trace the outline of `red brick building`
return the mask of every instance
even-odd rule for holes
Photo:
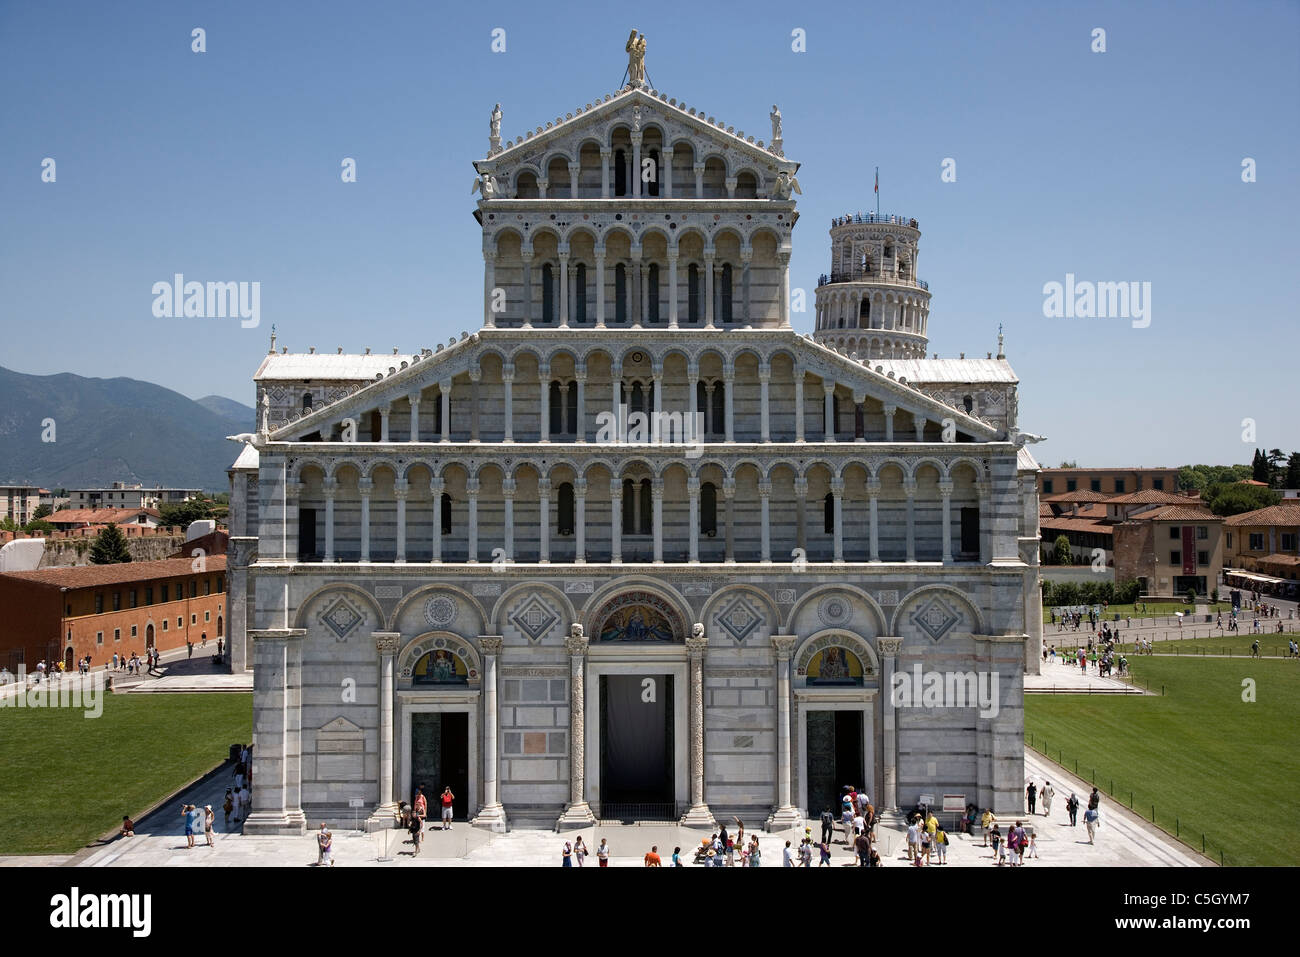
[[[187,639],[199,646],[204,635],[212,645],[225,634],[225,585],[226,555],[207,555],[203,572],[195,572],[192,558],[174,558],[157,561],[55,568],[0,574],[0,665],[14,671],[23,663],[30,672],[42,658],[49,663],[62,658],[67,668],[89,653],[93,668],[109,662],[114,654],[143,654],[152,645],[163,651],[184,647]]]

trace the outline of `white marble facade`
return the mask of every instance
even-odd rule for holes
[[[440,760],[466,763],[458,813],[483,826],[584,823],[615,807],[601,755],[608,720],[601,689],[621,675],[655,679],[669,736],[662,797],[676,818],[703,825],[732,814],[780,823],[818,812],[826,777],[816,758],[833,726],[842,744],[833,773],[856,773],[882,807],[909,806],[922,794],[958,793],[998,811],[1020,808],[1023,758],[1022,672],[1038,659],[1036,467],[1017,428],[1016,379],[1005,359],[925,360],[929,295],[915,283],[916,221],[887,231],[895,244],[868,277],[857,225],[831,225],[842,268],[818,289],[817,339],[791,329],[788,265],[795,211],[790,184],[799,164],[695,109],[641,86],[626,88],[502,145],[496,112],[475,215],[483,227],[484,315],[478,332],[405,356],[270,353],[256,374],[262,428],[233,473],[231,608],[247,610],[246,641],[231,628],[236,667],[254,668],[257,801],[249,831],[295,831],[320,818],[350,819],[354,799],[378,822],[418,783],[417,729],[441,727]],[[998,713],[982,716],[976,708],[894,707],[890,675],[923,668],[998,674]],[[860,301],[882,292],[879,332],[899,345],[849,349],[842,332],[878,329]],[[663,413],[664,437],[639,433],[640,414]],[[608,436],[607,415],[621,407],[632,433]],[[698,424],[687,444],[671,431],[674,421]]]

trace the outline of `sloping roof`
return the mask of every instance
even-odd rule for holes
[[[1253,560],[1258,564],[1264,564],[1281,567],[1296,566],[1300,566],[1300,555],[1289,554],[1285,553],[1273,553]]]
[[[1113,535],[1113,525],[1102,523],[1092,519],[1059,517],[1060,518],[1040,519],[1040,528],[1052,531],[1066,531],[1085,532],[1109,536]]]
[[[922,384],[935,383],[1019,383],[1018,378],[1006,360],[981,358],[963,359],[941,358],[937,359],[872,359],[866,363],[872,367],[881,366],[886,374],[892,371],[897,375],[905,376],[908,381]],[[870,330],[861,330],[866,334],[870,335]]]
[[[65,524],[133,524],[142,513],[156,520],[161,516],[157,509],[147,507],[135,508],[67,509],[52,513],[44,519],[54,525]]]
[[[1017,456],[1017,469],[1021,472],[1035,472],[1039,471],[1041,467],[1035,458],[1029,450],[1027,446],[1023,446],[1018,449]]]
[[[1287,526],[1300,526],[1300,501],[1286,501],[1279,504],[1227,517],[1224,523],[1229,526],[1264,526],[1268,525]]]
[[[1069,492],[1055,493],[1041,496],[1042,501],[1059,504],[1092,503],[1106,501],[1111,497],[1105,494],[1084,489]]]
[[[1194,521],[1219,522],[1223,519],[1204,507],[1181,505],[1169,505],[1148,510],[1131,516],[1129,520],[1135,522],[1152,521]]]
[[[173,558],[155,561],[49,568],[32,571],[7,573],[5,577],[57,587],[68,588],[98,587],[147,580],[194,574],[193,558]],[[226,555],[207,555],[205,573],[224,573],[226,569]]]
[[[1199,501],[1199,493],[1188,495],[1153,489],[1146,489],[1130,493],[1113,495],[1107,498],[1107,503],[1117,505],[1140,504],[1175,504],[1188,505]]]
[[[256,448],[251,444],[245,444],[235,461],[230,467],[228,471],[243,470],[251,470],[256,471],[259,467],[259,454]]]
[[[400,368],[402,361],[410,362],[411,356],[404,354],[378,354],[276,353],[265,356],[254,376],[254,381],[277,380],[335,380],[352,381],[373,380],[377,374],[385,374],[390,367]]]

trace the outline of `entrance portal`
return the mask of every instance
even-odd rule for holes
[[[606,820],[675,820],[677,816],[674,796],[673,675],[601,675],[600,680],[601,727],[600,744],[600,817]]]
[[[467,820],[469,813],[469,749],[468,714],[464,712],[417,712],[411,715],[411,774],[412,796],[416,787],[423,784],[428,804],[429,821],[436,824],[441,818],[440,796],[444,788],[449,786],[453,794],[453,816],[455,820]]]
[[[849,785],[860,788],[871,784],[864,780],[863,714],[860,710],[809,710],[806,715],[807,729],[806,748],[807,811],[815,818],[825,809],[830,809],[838,821],[842,786]]]

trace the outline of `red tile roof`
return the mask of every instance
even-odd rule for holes
[[[1227,517],[1224,525],[1233,526],[1296,526],[1300,525],[1300,501],[1288,501],[1276,505]]]
[[[1113,495],[1107,499],[1107,503],[1117,505],[1142,504],[1174,504],[1187,505],[1193,503],[1199,503],[1199,493],[1188,495],[1153,489],[1146,489],[1130,493]]]
[[[1089,519],[1060,517],[1062,518],[1040,519],[1040,528],[1052,531],[1069,532],[1069,531],[1090,533],[1108,536],[1112,536],[1114,526],[1110,524],[1105,524]]]
[[[1129,522],[1162,521],[1182,521],[1219,522],[1223,519],[1201,506],[1169,505],[1152,509],[1130,516]]]
[[[159,511],[152,508],[102,508],[100,509],[67,509],[52,513],[44,519],[54,525],[69,524],[135,524],[142,513],[156,520],[160,517]]]
[[[1064,504],[1097,502],[1107,500],[1109,496],[1105,494],[1085,489],[1042,496],[1041,500],[1051,503]]]
[[[83,566],[53,567],[31,571],[6,573],[3,577],[28,581],[43,585],[65,588],[95,587],[194,574],[193,558],[174,558],[155,561]],[[224,573],[226,569],[226,555],[208,555],[204,571],[210,573]]]

